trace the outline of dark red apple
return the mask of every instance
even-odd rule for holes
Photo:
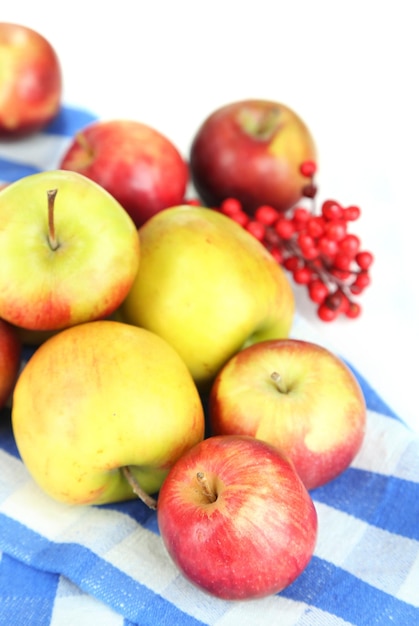
[[[222,599],[235,600],[259,598],[279,592],[294,581],[306,567],[314,552],[317,530],[317,515],[312,500],[290,462],[272,446],[251,437],[232,436],[208,437],[185,453],[170,470],[159,493],[157,504],[158,524],[163,541],[172,559],[186,578],[203,590]]]
[[[282,104],[265,100],[245,100],[226,105],[212,113],[203,123],[194,137],[190,151],[190,171],[193,184],[203,203],[211,207],[219,206],[225,198],[234,197],[241,202],[245,211],[251,214],[259,205],[268,204],[281,211],[286,211],[301,199],[303,187],[309,182],[299,171],[303,161],[316,161],[316,148],[308,127],[294,111]]]
[[[60,63],[56,52],[49,41],[36,31],[23,25],[4,22],[0,23],[0,136],[4,138],[12,138],[24,136],[39,130],[48,124],[58,113],[61,105],[62,87],[62,79]]]
[[[0,319],[0,408],[4,407],[12,392],[19,373],[21,359],[22,345],[16,329],[6,321]]]
[[[77,133],[68,149],[61,159],[60,168],[79,172],[98,183],[116,198],[139,227],[153,215],[163,209],[183,203],[189,176],[187,164],[173,143],[158,131],[142,123],[136,121],[119,119],[107,121],[96,121]]]

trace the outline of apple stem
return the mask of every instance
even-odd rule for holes
[[[287,389],[283,382],[282,378],[278,372],[274,371],[275,372],[272,372],[270,377],[273,382],[274,382],[277,389],[282,393],[287,393]]]
[[[214,492],[209,486],[207,478],[203,472],[198,472],[196,476],[196,477],[205,497],[207,498],[210,503],[214,502],[217,500],[217,496]]]
[[[48,241],[50,246],[52,250],[56,250],[59,246],[56,236],[55,230],[54,217],[54,212],[55,200],[58,190],[59,189],[52,189],[47,191],[48,205],[48,230],[49,228],[48,237]]]
[[[143,503],[147,505],[150,509],[157,510],[157,501],[151,496],[144,491],[139,484],[131,470],[128,466],[123,466],[121,470],[124,476],[131,487],[133,491]]]
[[[251,135],[262,140],[270,140],[274,133],[278,130],[281,111],[279,107],[275,106],[263,111],[262,113],[258,112],[257,114],[252,110],[243,109],[241,116],[241,122],[246,132]]]
[[[87,140],[85,134],[84,136],[83,132],[78,132],[75,137],[77,142],[86,153],[91,157],[93,156],[93,151],[91,146]]]

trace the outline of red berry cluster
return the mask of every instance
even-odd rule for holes
[[[353,205],[345,207],[333,200],[327,200],[322,203],[320,214],[316,214],[314,201],[317,191],[314,181],[316,166],[314,162],[308,161],[301,165],[300,172],[310,180],[303,189],[303,197],[312,199],[313,206],[309,209],[299,204],[284,214],[267,205],[261,205],[251,217],[244,212],[238,199],[230,198],[223,201],[218,210],[238,223],[264,244],[278,262],[291,273],[295,282],[301,285],[306,285],[310,299],[317,305],[317,316],[324,321],[331,321],[342,315],[352,319],[360,315],[361,307],[355,300],[355,296],[359,296],[370,283],[370,269],[374,256],[368,251],[362,249],[359,237],[348,232],[349,224],[360,218],[360,208]]]

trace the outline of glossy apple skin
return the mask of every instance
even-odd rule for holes
[[[149,220],[139,231],[141,250],[141,268],[127,297],[119,308],[122,321],[149,329],[166,339],[179,353],[189,368],[195,381],[201,390],[208,387],[223,364],[244,345],[265,339],[288,336],[292,324],[295,307],[293,291],[284,272],[263,245],[231,219],[211,209],[182,205],[164,210]]]
[[[153,215],[163,209],[183,202],[189,175],[188,167],[178,150],[170,140],[154,129],[137,121],[119,119],[94,122],[78,133],[61,160],[60,168],[77,171],[94,180],[110,192],[124,207],[138,227]]]
[[[204,437],[204,418],[201,400],[187,368],[175,351],[163,340],[146,330],[113,321],[97,321],[83,324],[64,330],[46,341],[38,348],[21,373],[13,394],[12,425],[17,447],[28,470],[40,487],[54,499],[72,504],[97,504],[129,499],[135,496],[119,469],[124,466],[129,466],[143,489],[149,494],[157,492],[170,467],[179,456]]]
[[[77,173],[57,170],[31,175],[9,185],[0,192],[0,257],[1,263],[0,286],[0,317],[15,325],[29,330],[44,331],[61,329],[74,324],[106,317],[120,305],[130,289],[139,267],[140,255],[138,233],[134,223],[123,208],[109,193],[89,179]],[[47,191],[51,189],[58,189],[54,211],[55,232],[59,242],[58,248],[53,251],[48,241],[48,208]]]
[[[277,593],[294,581],[306,567],[314,551],[317,532],[317,515],[311,498],[289,461],[270,445],[249,437],[209,437],[194,447],[175,463],[170,471],[159,494],[157,510],[160,533],[170,556],[185,576],[198,587],[220,598],[228,600],[240,600],[258,598]],[[198,472],[204,473],[211,491],[217,496],[213,502],[207,497],[197,479]]]
[[[12,392],[19,374],[22,349],[22,345],[19,337],[15,329],[5,321],[0,319],[0,409],[5,406]]]
[[[268,204],[281,211],[285,211],[301,199],[303,186],[309,181],[299,171],[300,164],[307,160],[316,160],[316,148],[308,127],[296,113],[285,105],[267,100],[245,100],[228,104],[213,112],[203,123],[193,139],[190,151],[190,173],[195,188],[206,206],[218,207],[225,198],[232,197],[240,200],[245,211],[252,214],[259,205]]]
[[[39,33],[23,25],[4,22],[0,22],[0,56],[1,60],[0,77],[0,137],[12,139],[33,133],[45,127],[58,113],[61,105],[62,89],[62,75],[60,63],[56,52],[50,43]]]
[[[259,343],[234,356],[218,374],[210,393],[209,408],[211,432],[215,434],[245,434],[268,442],[285,452],[292,461],[304,484],[310,490],[320,486],[334,479],[348,467],[361,447],[364,437],[366,421],[366,405],[362,391],[355,377],[343,361],[325,348],[314,343],[293,339]],[[270,376],[274,371],[281,375],[284,391],[280,391]]]

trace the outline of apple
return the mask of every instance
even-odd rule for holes
[[[230,218],[209,208],[185,205],[164,209],[154,216],[139,229],[141,252],[141,267],[127,296],[119,309],[120,319],[125,322],[147,328],[164,338],[177,350],[189,368],[196,383],[201,391],[209,386],[218,371],[231,356],[246,345],[265,339],[287,337],[293,321],[295,303],[292,288],[283,270],[261,243]]]
[[[4,138],[16,138],[41,130],[58,114],[61,105],[62,91],[62,76],[60,63],[56,51],[48,40],[38,32],[23,25],[4,22],[0,22],[0,56],[1,60],[0,83],[0,136]]]
[[[0,408],[4,407],[9,399],[19,374],[21,360],[22,346],[20,339],[15,329],[5,321],[0,319]]]
[[[153,128],[137,121],[120,119],[95,121],[76,134],[60,162],[60,168],[79,172],[95,181],[109,191],[123,206],[138,227],[153,215],[163,209],[178,204],[183,201],[189,177],[187,164],[175,146],[169,139]]]
[[[273,101],[250,99],[228,104],[214,111],[202,124],[194,136],[190,150],[190,172],[193,184],[205,205],[218,207],[227,197],[233,197],[240,201],[245,211],[252,214],[259,205],[269,205],[280,211],[286,211],[301,199],[307,180],[300,172],[300,165],[307,160],[316,160],[316,147],[310,132],[303,120],[289,107]]]
[[[235,355],[218,374],[210,391],[208,412],[211,432],[218,435],[242,434],[266,441],[285,452],[292,461],[306,488],[310,490],[329,482],[345,470],[351,463],[361,446],[364,437],[366,421],[366,403],[358,381],[347,366],[341,359],[324,347],[311,342],[295,339],[260,342]]]
[[[255,599],[280,592],[300,575],[310,561],[315,547],[317,532],[317,514],[311,498],[288,459],[271,445],[250,437],[234,436],[217,436],[208,438],[194,446],[177,461],[168,473],[158,496],[157,517],[161,536],[168,553],[185,577],[201,589],[225,600]]]
[[[139,267],[140,253],[138,233],[134,223],[118,202],[105,190],[94,182],[78,173],[57,170],[39,173],[22,178],[3,189],[0,194],[0,260],[1,264],[0,285],[0,317],[19,327],[36,331],[47,331],[61,329],[71,325],[107,316],[120,305],[130,289]]]
[[[115,321],[101,320],[84,323],[64,330],[45,341],[34,353],[22,371],[14,390],[12,409],[12,428],[20,455],[29,472],[40,487],[54,499],[71,504],[98,504],[129,499],[137,496],[126,477],[127,470],[147,495],[157,492],[170,467],[177,458],[202,439],[204,434],[204,414],[199,394],[186,366],[173,348],[162,339],[149,331]]]

